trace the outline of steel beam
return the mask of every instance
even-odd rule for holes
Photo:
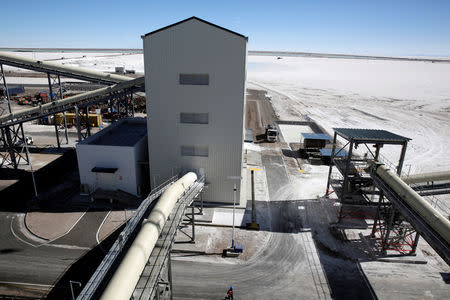
[[[70,97],[50,103],[27,109],[18,112],[0,116],[0,127],[9,126],[36,119],[56,113],[66,111],[72,109],[75,104],[80,107],[83,106],[90,105],[94,103],[105,102],[108,100],[112,93],[117,93],[112,97],[116,98],[122,95],[132,92],[142,91],[144,88],[144,78],[142,77],[126,82],[120,83],[110,87],[103,88],[93,91]]]
[[[8,84],[7,86],[6,78],[4,72],[3,65],[0,63],[1,76],[3,84],[5,90],[6,98],[7,100],[9,113],[12,113],[11,105],[10,101],[10,97],[8,89]],[[0,114],[1,116],[1,112]]]
[[[334,135],[332,149],[330,161],[330,165],[329,170],[327,184],[325,196],[327,197],[329,195],[329,191],[331,180],[332,168],[333,168],[335,152],[337,140],[337,134],[335,131]]]
[[[76,124],[77,128],[78,142],[80,142],[82,141],[81,128],[79,113],[79,109],[78,106],[74,106],[75,110]]]
[[[0,53],[0,64],[3,64],[36,71],[46,73],[50,73],[56,75],[88,81],[99,82],[108,84],[122,82],[130,80],[132,78],[124,76],[97,71],[76,67],[67,66],[58,63],[31,59],[17,55],[1,52]]]
[[[401,175],[401,174],[405,157],[406,153],[406,150],[408,142],[406,141],[405,141],[402,146],[402,149],[399,161],[397,168],[397,173],[400,177]]]
[[[60,149],[60,142],[58,129],[56,117],[56,114],[53,114],[53,121],[55,130],[57,145],[58,149]],[[55,100],[55,98],[53,92],[51,80],[50,75],[50,73],[47,73],[49,92],[49,96],[51,100],[52,104]]]

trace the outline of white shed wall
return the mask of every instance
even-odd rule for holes
[[[151,179],[156,178],[157,184],[170,177],[175,170],[204,169],[209,186],[204,197],[204,201],[223,202],[232,202],[233,183],[227,176],[241,176],[244,126],[246,61],[247,43],[245,38],[204,23],[194,19],[152,34],[144,38],[144,54],[146,82],[150,168]],[[209,73],[209,86],[179,85],[179,73]],[[179,122],[180,112],[195,113],[209,113],[209,124],[183,124]],[[209,157],[181,157],[180,146],[209,146]],[[238,187],[238,196],[240,188],[240,181]]]
[[[148,175],[143,173],[143,170],[147,170],[142,163],[143,162],[147,162],[147,164],[149,159],[148,156],[148,137],[146,136],[147,137],[141,139],[135,146],[134,148],[134,152],[135,162],[134,160],[135,168],[136,184],[138,188],[138,194],[139,196],[143,196],[141,192],[143,188],[143,186],[147,184],[143,181],[145,180],[149,180]]]
[[[77,150],[78,164],[80,176],[80,183],[90,185],[90,191],[97,187],[97,173],[90,171],[95,167],[118,168],[116,172],[112,174],[115,185],[115,189],[120,189],[133,195],[137,195],[136,178],[136,161],[134,153],[135,151],[134,147],[107,146],[101,145],[77,144]]]

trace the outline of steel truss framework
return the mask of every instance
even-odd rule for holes
[[[381,251],[386,255],[389,251],[397,252],[401,254],[409,254],[411,255],[415,253],[420,235],[416,231],[413,226],[409,223],[388,199],[384,197],[384,193],[381,190],[377,209],[376,216],[373,223],[371,236],[377,239],[381,247]]]
[[[22,160],[24,162],[27,164],[29,163],[29,156],[26,150],[26,141],[24,133],[22,123],[17,126],[13,126],[2,128],[0,129],[1,133],[0,142],[0,168],[4,166],[7,167],[12,167],[17,169]],[[8,106],[9,113],[13,112],[12,111],[9,92],[5,74],[3,68],[3,64],[0,64],[0,72],[1,70],[0,82],[4,90],[2,98],[0,98],[0,101],[6,101]],[[1,116],[5,111],[0,111]]]
[[[40,112],[21,117],[0,126],[1,131],[0,148],[0,167],[11,167],[17,170],[20,162],[29,163],[29,156],[24,145],[27,143],[23,128],[23,123],[32,120],[40,119],[46,116],[53,115],[53,123],[55,130],[56,139],[58,148],[62,147],[59,128],[64,128],[65,138],[66,145],[69,142],[68,137],[66,116],[64,115],[68,111],[75,111],[76,117],[78,140],[81,141],[91,135],[91,125],[89,121],[89,109],[91,105],[107,104],[112,116],[112,122],[122,118],[130,117],[134,117],[134,104],[133,93],[145,91],[143,85],[139,86],[134,86],[111,92],[109,94],[100,96],[73,104],[54,107],[45,112]],[[61,75],[67,75],[71,77],[86,80],[92,80],[92,78],[82,77],[71,74],[64,74],[54,71],[50,72],[42,69],[8,62],[7,64],[34,70],[41,72],[46,71],[48,80],[49,99],[53,102],[63,99],[64,88],[61,82]],[[9,113],[12,113],[6,78],[3,67],[0,60],[0,72],[1,70],[0,82],[5,90],[4,97],[8,104]],[[62,122],[58,124],[56,116],[57,113],[63,113]],[[105,81],[100,81],[96,79],[95,82],[105,83],[109,84],[113,82]],[[84,114],[79,113],[84,110]],[[113,114],[114,109],[117,113]]]
[[[0,129],[1,133],[0,142],[0,167],[12,167],[16,170],[22,161],[26,164],[30,163],[29,162],[29,157],[28,152],[26,148],[26,140],[23,129],[23,125],[21,124],[14,126],[10,126]]]
[[[415,211],[387,184],[373,171],[371,175],[377,188],[382,191],[382,195],[390,201],[392,208],[385,214],[380,206],[380,214],[374,227],[379,227],[372,231],[376,237],[378,228],[382,229],[378,235],[383,234],[384,239],[380,239],[380,243],[384,243],[383,248],[387,250],[393,247],[400,252],[398,249],[403,249],[403,254],[414,254],[418,243],[419,235],[423,237],[448,264],[450,264],[450,246],[441,235],[440,235]],[[395,237],[404,237],[404,239],[396,241]],[[415,236],[413,231],[416,231]]]
[[[3,87],[4,91],[2,96],[0,96],[0,102],[6,101],[8,106],[9,113],[13,112],[12,111],[10,102],[10,98],[7,84],[6,79],[3,68],[3,64],[0,63],[0,72],[1,70],[0,82]],[[2,108],[0,108],[0,116],[3,115],[5,110]]]
[[[120,119],[130,117],[134,117],[134,99],[133,97],[134,89],[126,89],[121,91],[111,93],[103,98],[78,105],[73,108],[75,110],[77,127],[78,140],[81,141],[92,135],[91,134],[91,125],[89,121],[89,111],[91,106],[94,105],[104,104],[108,106],[108,110],[110,113],[112,123]]]
[[[60,76],[59,74],[55,75],[47,72],[49,91],[49,96],[52,102],[63,99],[63,87],[61,83]],[[57,121],[56,114],[53,115],[53,119],[55,130],[56,138],[58,149],[61,147],[61,141],[59,133]],[[63,112],[62,124],[59,124],[64,127],[65,133],[66,144],[68,144],[69,143],[68,138],[67,125],[65,112]]]
[[[327,187],[327,197],[331,192],[329,187],[333,187],[341,205],[338,213],[339,223],[344,219],[373,219],[372,235],[380,243],[382,252],[386,254],[390,251],[394,251],[400,254],[414,254],[418,243],[419,235],[391,201],[392,197],[386,197],[384,190],[380,185],[380,181],[374,181],[371,173],[367,170],[369,160],[381,160],[380,150],[386,144],[397,145],[401,146],[401,152],[398,164],[390,167],[401,174],[407,145],[409,139],[405,138],[395,141],[378,137],[374,138],[366,137],[353,138],[344,134],[337,128],[334,135],[332,154]],[[346,144],[342,148],[349,147],[348,156],[343,158],[335,156],[338,135],[346,140]],[[354,155],[352,150],[358,146],[367,149],[368,157],[361,158]],[[338,176],[332,172],[334,166],[338,172]],[[368,146],[373,145],[374,151]]]

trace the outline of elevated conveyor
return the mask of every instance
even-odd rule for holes
[[[63,65],[58,63],[32,59],[21,56],[3,52],[0,52],[0,64],[7,65],[24,69],[56,75],[87,81],[108,84],[118,83],[130,80],[132,78],[124,76],[86,69],[82,68]]]
[[[204,186],[204,177],[199,178],[193,173],[188,173],[176,182],[172,180],[158,191],[152,193],[141,205],[118,238],[80,294],[76,299],[98,299],[103,292],[102,299],[129,299],[133,296],[139,298],[143,295],[149,295],[154,294],[163,267],[169,258],[174,236],[184,214],[186,207],[198,197]],[[148,219],[143,219],[145,213],[148,209],[152,201],[156,200],[159,196],[157,203],[151,210]],[[128,249],[124,248],[129,237],[139,229],[136,237]],[[118,269],[112,272],[119,263]],[[165,193],[159,197],[163,191]],[[119,261],[122,255],[123,259]]]
[[[395,207],[401,214],[441,257],[450,265],[450,221],[435,209],[415,191],[410,187],[396,174],[392,172],[385,166],[375,162],[370,169],[370,173],[375,185]]]
[[[16,112],[7,114],[0,116],[0,128],[18,124],[46,116],[73,109],[76,106],[94,103],[96,100],[101,101],[110,96],[127,90],[127,94],[137,91],[144,91],[144,77],[140,77],[135,79],[130,80],[81,94],[70,97],[23,110]]]

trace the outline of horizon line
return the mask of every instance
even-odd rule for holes
[[[444,55],[406,55],[398,56],[376,55],[349,54],[337,53],[312,52],[294,51],[259,50],[258,50],[248,50],[248,55],[263,56],[296,56],[305,57],[328,58],[366,59],[396,60],[417,61],[446,62],[450,62],[450,56]],[[143,48],[60,48],[38,47],[0,47],[0,51],[23,52],[47,52],[45,51],[53,52],[76,51],[99,52],[103,51],[110,52],[130,52],[143,53]],[[427,58],[420,58],[422,57],[429,57]]]

